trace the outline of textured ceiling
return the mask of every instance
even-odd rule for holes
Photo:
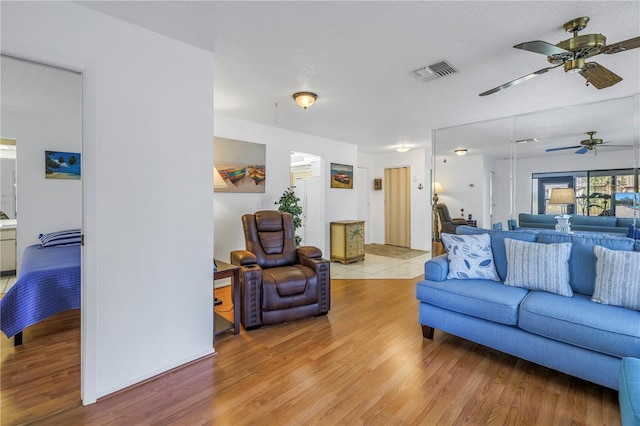
[[[640,92],[640,49],[613,55],[599,55],[596,60],[625,79],[620,83],[604,90],[586,87],[582,76],[565,74],[561,68],[490,96],[478,97],[479,93],[549,65],[544,56],[512,48],[517,43],[534,40],[556,43],[569,37],[562,29],[562,23],[581,15],[592,18],[584,33],[604,33],[609,43],[640,36],[640,1],[613,2],[555,1],[545,2],[474,1],[392,2],[373,1],[331,2],[300,1],[290,2],[195,1],[83,2],[85,6],[215,53],[214,86],[214,108],[216,113],[356,144],[363,153],[388,152],[403,143],[413,147],[423,146],[430,141],[432,129],[550,108],[617,98]],[[451,63],[459,73],[424,83],[412,77],[409,71],[444,60]],[[296,106],[290,95],[303,89],[318,93],[318,101],[306,111]]]

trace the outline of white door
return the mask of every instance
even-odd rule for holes
[[[356,192],[357,190],[358,203],[357,218],[365,221],[365,244],[371,240],[370,236],[372,231],[373,225],[370,221],[370,216],[369,212],[370,208],[369,201],[369,196],[370,186],[367,168],[358,167],[357,171],[358,175],[355,180]]]

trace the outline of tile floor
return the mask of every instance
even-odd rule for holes
[[[18,277],[14,276],[3,276],[1,277],[0,278],[0,293],[3,294],[7,292],[15,283]]]
[[[411,279],[424,274],[424,263],[431,258],[431,253],[428,253],[408,260],[395,259],[376,255],[366,254],[364,260],[344,265],[339,262],[331,262],[331,279]]]

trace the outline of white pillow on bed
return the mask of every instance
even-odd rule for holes
[[[44,234],[40,234],[39,237],[42,247],[48,247],[68,245],[79,244],[81,243],[81,229],[73,229],[71,230],[67,230]]]

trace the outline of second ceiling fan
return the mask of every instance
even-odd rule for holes
[[[544,68],[479,94],[483,96],[492,94],[547,72],[563,65],[566,73],[578,73],[586,79],[586,85],[590,84],[600,90],[622,81],[621,77],[596,62],[586,62],[585,60],[601,53],[608,54],[613,54],[640,47],[640,36],[620,42],[607,45],[605,36],[601,34],[593,34],[577,35],[580,31],[584,29],[589,21],[589,17],[580,17],[566,23],[562,26],[567,33],[574,33],[572,37],[555,45],[544,41],[539,40],[521,43],[512,47],[519,49],[546,55],[548,60],[553,66]]]
[[[550,148],[545,150],[545,152],[552,152],[561,150],[574,149],[578,148],[575,154],[584,154],[589,151],[593,151],[597,156],[597,151],[598,147],[604,146],[609,147],[632,147],[632,145],[609,145],[611,141],[605,142],[599,138],[594,138],[594,135],[598,132],[594,131],[590,131],[585,133],[585,134],[589,135],[589,139],[587,139],[580,141],[580,145],[564,147],[556,148]]]

